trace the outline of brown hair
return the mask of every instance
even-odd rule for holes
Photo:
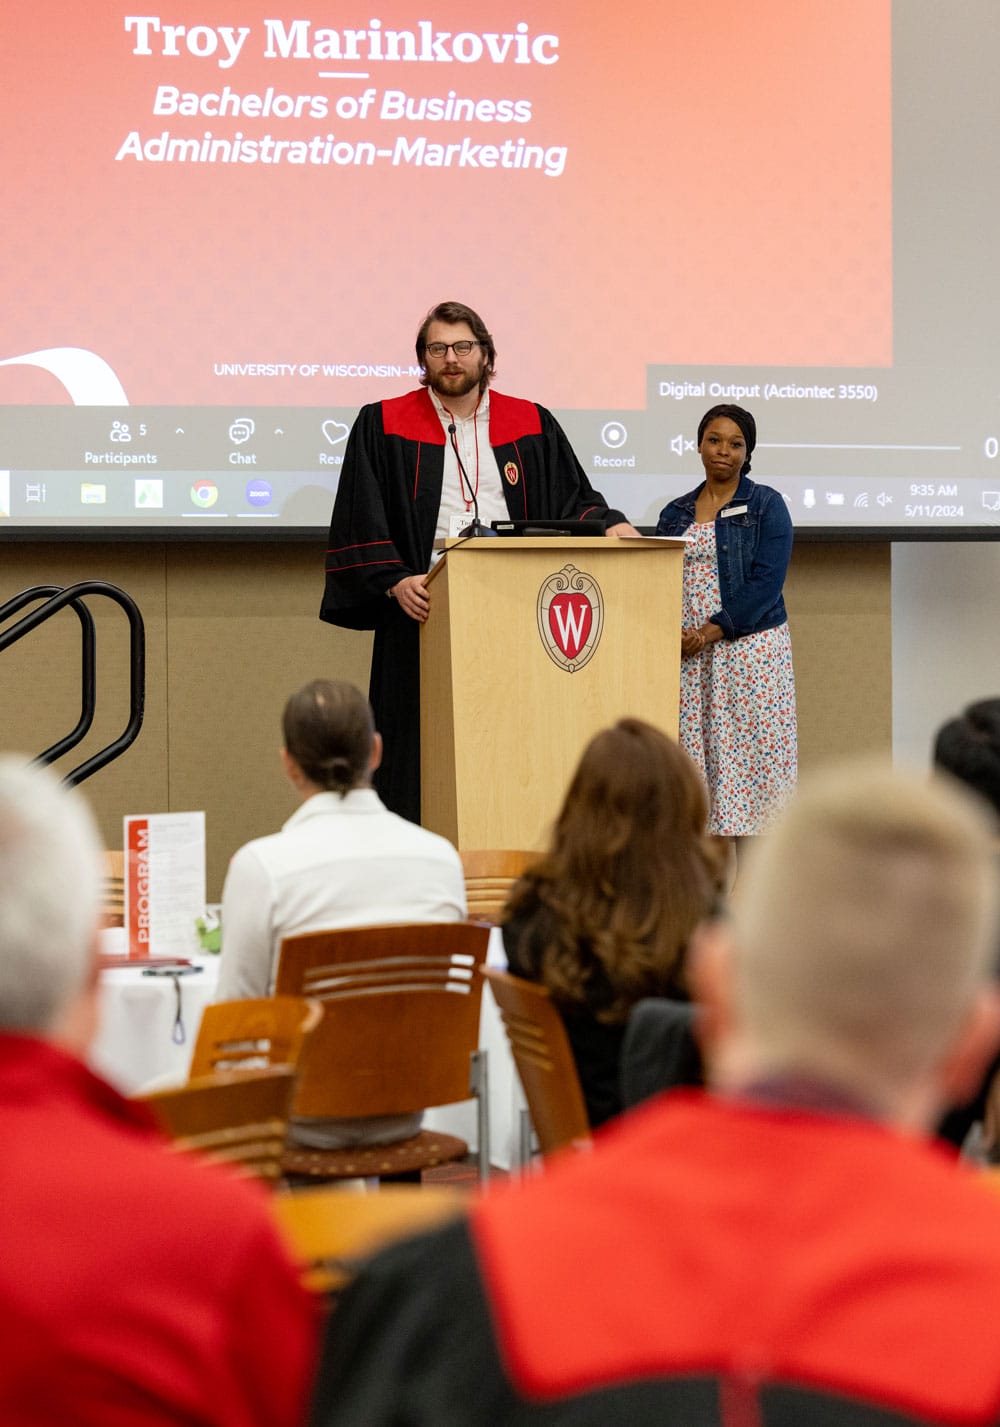
[[[367,781],[375,729],[371,706],[358,689],[349,683],[329,680],[314,680],[289,697],[284,710],[282,724],[285,747],[309,781],[328,791],[337,791],[342,795]]]
[[[715,903],[720,878],[714,849],[706,842],[707,796],[700,776],[690,757],[666,734],[639,719],[628,718],[597,734],[584,750],[556,822],[550,850],[516,885],[505,912],[505,921],[525,920],[527,959],[536,961],[539,977],[561,1006],[586,1007],[602,1022],[623,1022],[632,1004],[644,996],[684,993],[683,955],[691,933]]]
[[[427,313],[418,331],[415,346],[418,362],[423,368],[426,364],[425,353],[428,329],[434,321],[450,325],[464,323],[470,328],[476,341],[480,342],[486,354],[486,362],[480,385],[484,392],[494,374],[496,351],[493,339],[481,317],[467,305],[454,301],[447,301],[438,304]],[[428,379],[425,371],[420,384],[427,385]]]

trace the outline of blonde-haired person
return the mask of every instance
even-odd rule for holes
[[[998,887],[990,846],[977,806],[961,792],[871,763],[822,774],[754,851],[731,908],[729,926],[718,924],[704,932],[704,943],[727,942],[726,961],[739,1014],[712,1066],[716,1084],[794,1080],[826,1087],[865,1114],[915,1127],[925,1124],[941,1093],[941,1069],[947,1050],[975,1008],[996,1012],[992,990],[985,982],[992,963]]]
[[[926,1136],[941,1104],[977,1080],[998,1034],[997,996],[987,973],[997,927],[997,894],[988,824],[964,794],[940,784],[864,767],[808,781],[750,860],[731,923],[711,922],[694,936],[688,970],[700,1007],[711,1089],[659,1096],[597,1137],[590,1155],[565,1155],[542,1174],[474,1205],[468,1221],[382,1253],[359,1278],[329,1322],[312,1427],[388,1427],[405,1416],[409,1427],[668,1422],[956,1423],[992,1427],[1000,1414],[1000,1341],[994,1318],[1000,1287],[1000,1199]]]
[[[637,1001],[652,996],[688,1000],[684,953],[693,929],[708,914],[718,894],[719,878],[716,849],[706,841],[707,797],[695,765],[674,740],[653,726],[630,717],[597,734],[584,750],[559,812],[548,851],[515,886],[505,912],[503,934],[510,971],[545,985],[562,1013],[575,1057],[591,1124],[597,1126],[622,1110],[618,1071],[628,1012]]]

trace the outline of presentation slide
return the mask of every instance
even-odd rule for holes
[[[7,202],[4,315],[0,324],[0,533],[20,528],[244,533],[326,526],[350,427],[359,406],[416,386],[415,333],[426,310],[443,299],[463,300],[482,314],[498,346],[496,389],[534,399],[557,413],[591,482],[641,526],[701,477],[695,429],[708,406],[733,400],[755,412],[759,435],[753,475],[783,491],[798,528],[897,529],[919,535],[1000,528],[1000,360],[996,348],[996,185],[992,179],[999,89],[989,71],[1000,21],[994,0],[840,0],[836,6],[801,0],[669,0],[623,7],[597,0],[323,3],[276,8],[264,0],[174,0],[166,7],[39,0],[9,7],[0,59],[0,163]]]

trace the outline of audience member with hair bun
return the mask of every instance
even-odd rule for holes
[[[281,939],[304,932],[381,923],[461,920],[466,914],[464,879],[459,855],[448,841],[386,810],[370,783],[383,749],[368,700],[351,684],[317,679],[291,696],[284,709],[282,763],[302,803],[279,832],[247,843],[233,856],[224,885],[222,920],[223,943],[218,995],[221,1000],[271,995],[274,989]],[[350,1143],[386,1143],[417,1132],[420,1115],[364,1121],[293,1121],[296,1142],[320,1148],[335,1148]]]
[[[797,774],[797,737],[794,677],[783,589],[793,542],[792,523],[780,492],[749,480],[750,458],[756,443],[756,423],[751,413],[736,405],[722,404],[708,410],[698,426],[698,449],[705,471],[704,483],[663,508],[656,531],[660,535],[688,537],[684,555],[679,738],[706,778],[710,796],[709,832],[737,839],[758,834],[793,791]]]
[[[503,934],[510,972],[546,985],[562,1014],[578,1068],[591,1125],[599,1125],[620,1111],[619,1062],[629,1011],[638,1000],[653,996],[687,1000],[684,953],[693,928],[707,916],[717,897],[719,877],[715,850],[705,839],[707,804],[703,784],[691,759],[665,733],[637,719],[625,719],[596,735],[584,750],[557,819],[549,851],[517,882],[505,911]]]

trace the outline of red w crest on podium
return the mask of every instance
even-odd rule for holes
[[[603,628],[604,604],[602,593],[593,577],[568,563],[562,570],[548,577],[540,587],[537,605],[537,618],[539,633],[548,656],[564,671],[574,673],[589,662],[597,648]]]

